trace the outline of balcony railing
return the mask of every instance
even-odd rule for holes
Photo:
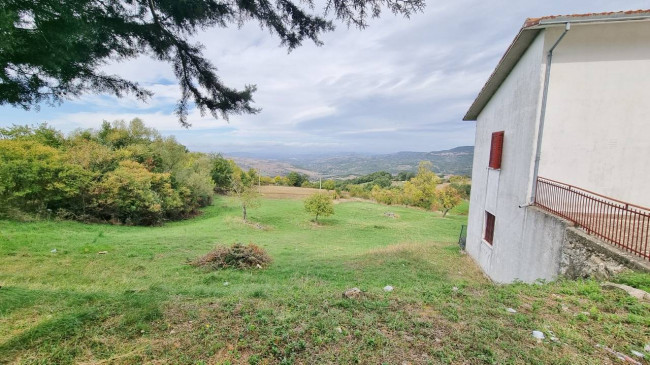
[[[572,222],[589,234],[594,235],[624,250],[635,254],[645,259],[650,260],[649,234],[650,230],[650,209],[623,202],[563,183],[539,177],[537,181],[535,200],[535,205]]]

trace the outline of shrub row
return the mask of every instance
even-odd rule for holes
[[[204,154],[192,153],[172,138],[163,138],[155,130],[145,127],[141,120],[135,119],[128,124],[124,122],[104,123],[100,130],[78,130],[66,137],[61,133],[44,125],[35,128],[18,126],[0,130],[0,215],[10,215],[15,213],[46,214],[55,214],[63,218],[87,221],[109,221],[115,223],[141,225],[155,225],[167,220],[181,219],[195,214],[198,208],[211,203],[214,183],[210,175],[213,157]]]

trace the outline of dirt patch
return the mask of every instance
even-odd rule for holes
[[[276,199],[291,199],[298,200],[303,199],[313,194],[320,192],[325,192],[328,190],[321,190],[313,188],[307,188],[284,186],[279,186],[270,185],[266,186],[260,186],[260,192],[265,198]]]
[[[255,229],[267,231],[271,229],[271,227],[270,226],[266,226],[260,223],[256,222],[248,221],[244,221],[242,220],[243,223]]]

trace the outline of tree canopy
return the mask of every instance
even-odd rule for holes
[[[54,216],[64,219],[73,219],[89,222],[109,222],[121,224],[148,225],[161,224],[166,221],[187,218],[199,213],[198,209],[211,204],[215,185],[210,175],[210,168],[215,165],[212,156],[200,153],[191,153],[172,137],[162,137],[155,129],[147,128],[141,120],[135,119],[127,123],[123,121],[104,122],[99,130],[78,130],[66,136],[60,132],[44,124],[37,127],[19,126],[0,128],[0,217]]]
[[[317,222],[319,216],[329,216],[334,214],[333,204],[331,195],[326,193],[315,193],[308,197],[304,202],[304,206],[306,211],[311,214],[316,216],[315,217],[314,221]]]
[[[316,15],[314,1],[264,0],[222,1],[218,0],[133,0],[115,1],[93,0],[5,0],[0,11],[0,103],[30,109],[44,102],[52,104],[87,93],[108,93],[119,97],[128,92],[144,101],[153,94],[136,82],[102,72],[100,67],[112,60],[123,60],[145,55],[171,64],[181,89],[176,111],[181,125],[188,126],[187,116],[192,101],[202,114],[210,113],[216,118],[221,117],[227,119],[230,114],[255,113],[259,110],[252,105],[255,85],[247,85],[241,90],[226,86],[220,79],[212,62],[203,56],[202,45],[192,43],[191,37],[205,28],[239,25],[252,20],[280,38],[281,44],[291,50],[299,46],[307,39],[321,45],[320,35],[334,29],[333,19],[362,28],[366,27],[368,18],[380,16],[382,8],[407,16],[424,8],[424,0],[326,0],[323,15]]]

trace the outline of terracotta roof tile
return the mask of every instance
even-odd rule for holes
[[[551,20],[559,18],[574,19],[578,18],[599,17],[609,16],[641,14],[650,13],[650,9],[641,9],[637,10],[633,10],[612,12],[590,13],[579,14],[559,15],[554,15],[535,18],[527,18],[522,28],[526,28],[538,25],[542,22],[547,20]]]

